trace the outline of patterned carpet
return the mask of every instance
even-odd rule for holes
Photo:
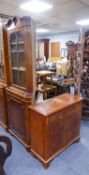
[[[76,143],[72,145],[62,153],[58,156],[51,162],[50,166],[47,170],[43,168],[38,160],[34,158],[28,153],[26,151],[24,147],[13,137],[4,131],[2,127],[0,127],[0,134],[6,135],[10,137],[12,141],[13,145],[13,150],[11,155],[7,160],[5,164],[4,168],[7,174],[8,175],[89,175],[89,121],[82,121],[81,128],[81,139],[79,143]]]

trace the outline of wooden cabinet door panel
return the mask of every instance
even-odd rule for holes
[[[65,131],[66,133],[65,144],[67,144],[72,140],[76,138],[80,135],[80,125],[81,113],[81,109],[80,109],[73,111],[72,113],[72,111],[67,115],[69,116],[66,116]]]
[[[9,124],[11,129],[17,133],[20,137],[24,138],[25,136],[25,115],[24,108],[24,104],[18,101],[13,98],[9,97],[8,102],[8,106],[9,120]]]
[[[48,141],[49,149],[48,153],[49,151],[49,156],[53,155],[55,153],[60,149],[63,147],[64,141],[64,131],[65,119],[63,114],[59,113],[58,113],[53,116],[49,117],[48,130]]]

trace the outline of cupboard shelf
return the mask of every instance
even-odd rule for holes
[[[24,71],[25,71],[25,68],[23,67],[18,67],[20,68],[16,67],[12,67],[13,70]]]

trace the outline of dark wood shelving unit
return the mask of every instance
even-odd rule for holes
[[[81,92],[84,99],[83,102],[83,107],[82,114],[83,118],[85,118],[89,119],[89,29],[85,29],[87,30],[83,30],[83,38],[84,42],[82,43],[83,45],[83,62],[82,69],[81,84]]]

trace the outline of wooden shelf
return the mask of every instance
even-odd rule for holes
[[[23,67],[12,67],[13,70],[24,71],[25,71],[25,68]]]

